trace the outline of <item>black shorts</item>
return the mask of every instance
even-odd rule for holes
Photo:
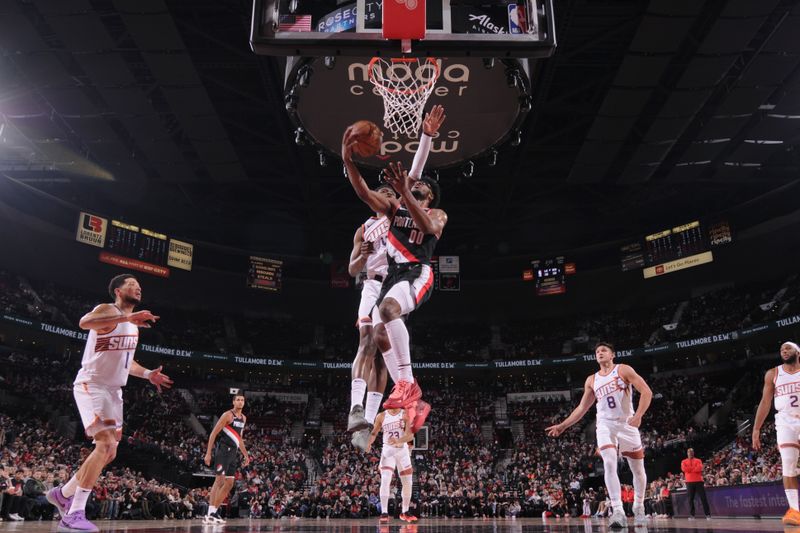
[[[238,466],[238,449],[231,444],[220,442],[218,442],[215,449],[214,458],[214,469],[216,475],[222,475],[226,477],[234,477],[236,471]]]
[[[401,293],[397,299],[405,302],[400,302],[403,316],[418,308],[429,299],[433,290],[433,268],[429,265],[418,263],[391,264],[387,275],[382,284],[380,293],[375,305],[377,308],[395,285],[405,282],[409,282],[406,286],[408,294]]]

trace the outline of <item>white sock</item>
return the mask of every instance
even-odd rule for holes
[[[621,511],[623,508],[621,498],[621,485],[618,477],[617,464],[617,452],[615,447],[602,449],[600,452],[604,465],[604,477],[606,486],[611,504],[614,511]]]
[[[363,405],[363,401],[367,386],[365,380],[358,378],[351,380],[351,411],[354,406],[359,405]]]
[[[381,480],[379,492],[381,507],[381,514],[388,514],[388,502],[390,493],[390,489],[393,472],[387,470],[381,469]]]
[[[75,493],[78,486],[78,482],[76,476],[77,475],[73,475],[70,480],[61,487],[61,494],[66,498],[72,497]]]
[[[794,510],[798,510],[799,505],[798,500],[798,489],[785,489],[785,493],[789,504],[789,507]]]
[[[412,494],[412,489],[413,485],[412,480],[412,475],[408,475],[400,476],[402,487],[401,493],[402,495],[402,513],[404,514],[408,513]]]
[[[633,507],[639,507],[643,506],[647,484],[647,478],[644,463],[644,459],[637,459],[626,457],[628,464],[633,475],[634,499]]]
[[[399,372],[397,359],[396,359],[394,350],[390,348],[388,351],[382,353],[388,372],[393,382],[396,383],[399,381]]]
[[[93,489],[87,489],[80,487],[78,487],[75,492],[71,506],[69,512],[66,514],[70,515],[75,513],[79,511],[85,511],[86,504],[91,493]]]
[[[408,331],[403,320],[398,318],[384,324],[388,336],[393,350],[396,356],[398,372],[398,376],[401,381],[413,382],[414,379],[411,365],[409,337]]]
[[[365,415],[366,420],[371,423],[374,423],[375,418],[380,407],[380,404],[383,398],[383,394],[379,392],[368,392],[366,400]]]
[[[212,505],[209,505],[207,514],[210,515],[216,512],[217,511],[217,507]]]

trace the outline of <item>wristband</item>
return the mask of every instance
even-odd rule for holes
[[[146,369],[143,373],[143,378],[148,380],[153,372],[152,370]]]

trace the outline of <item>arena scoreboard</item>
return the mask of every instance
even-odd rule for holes
[[[280,292],[282,285],[282,261],[266,258],[254,256],[249,256],[249,266],[247,278],[247,283],[248,287],[273,292]]]
[[[118,220],[111,220],[81,211],[75,240],[104,250],[100,252],[99,259],[102,262],[162,277],[169,277],[171,267],[191,271],[193,256],[193,245],[170,237],[163,233]]]
[[[538,296],[561,294],[566,293],[565,264],[564,256],[560,256],[555,258],[542,260],[535,260],[531,262],[536,294]]]
[[[728,222],[723,220],[708,224],[697,220],[662,230],[645,236],[641,241],[621,247],[621,267],[623,271],[642,269],[645,279],[712,262],[713,258],[712,247],[732,242],[732,234]]]

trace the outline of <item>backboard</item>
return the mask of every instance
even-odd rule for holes
[[[400,55],[403,50],[400,39],[384,39],[382,0],[254,0],[250,42],[256,54],[283,56],[334,56],[383,57]],[[424,39],[412,39],[410,50],[403,55],[449,57],[539,58],[552,56],[556,45],[552,0],[485,1],[475,0],[426,0],[426,25]],[[415,5],[422,0],[390,0],[399,4]]]

